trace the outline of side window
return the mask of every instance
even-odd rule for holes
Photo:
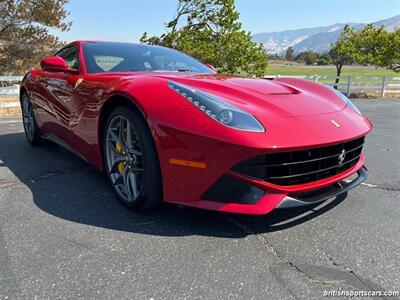
[[[62,50],[55,55],[58,56],[64,59],[70,68],[76,69],[80,70],[79,55],[77,48],[73,46],[62,49]]]

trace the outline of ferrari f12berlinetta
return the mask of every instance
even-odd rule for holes
[[[53,56],[42,59],[40,69],[32,70],[25,76],[21,85],[20,96],[25,131],[28,142],[35,146],[49,140],[64,146],[106,173],[120,201],[128,207],[140,210],[153,208],[163,201],[188,206],[234,213],[265,214],[276,208],[299,206],[322,201],[344,192],[360,184],[366,177],[363,149],[364,139],[373,126],[346,96],[335,90],[316,83],[294,78],[261,79],[233,77],[217,74],[215,69],[177,51],[161,47],[134,44],[88,41],[78,41],[65,46]]]

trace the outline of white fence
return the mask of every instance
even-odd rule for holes
[[[374,76],[339,76],[340,81],[337,88],[348,95],[356,93],[366,93],[377,94],[383,97],[389,94],[400,94],[400,77],[394,77],[384,76],[380,77]],[[19,83],[23,78],[20,76],[0,76],[0,97],[4,98],[17,96],[19,92]],[[331,86],[333,86],[337,76],[310,75],[300,75],[296,76],[290,75],[270,75],[265,78],[287,77],[301,78],[318,82]]]
[[[338,89],[344,93],[348,95],[356,93],[364,93],[377,94],[382,97],[389,94],[400,94],[400,77],[378,76],[341,76],[339,77],[335,76],[313,75],[300,75],[296,76],[292,75],[272,75],[265,78],[287,77],[300,78],[322,83],[326,85],[333,86],[335,85],[335,81],[338,77],[339,79]]]
[[[11,98],[15,98],[19,93],[19,84],[23,77],[21,76],[0,76],[0,97],[2,98],[6,98],[10,97]]]

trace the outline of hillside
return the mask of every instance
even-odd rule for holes
[[[318,27],[289,30],[267,33],[268,32],[254,34],[252,37],[254,42],[262,43],[268,53],[284,54],[289,46],[293,47],[296,53],[309,50],[317,52],[324,52],[328,50],[331,43],[336,41],[341,31],[345,25],[344,23],[340,23],[327,26],[322,26]],[[388,31],[392,31],[396,28],[400,28],[400,14],[391,18],[374,22],[373,25],[379,27],[383,25]],[[367,24],[360,23],[348,23],[356,28],[361,28]]]

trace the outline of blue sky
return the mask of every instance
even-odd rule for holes
[[[245,29],[253,33],[277,31],[292,29],[329,25],[336,23],[356,22],[367,23],[391,17],[400,13],[400,0],[346,0],[236,0],[236,6],[240,14],[240,18]],[[62,40],[69,41],[80,39],[92,39],[118,41],[127,41],[137,42],[145,30],[151,35],[165,32],[164,23],[173,17],[178,1],[173,0],[71,0],[66,9],[70,12],[68,20],[73,22],[71,30],[65,33],[56,33]]]

